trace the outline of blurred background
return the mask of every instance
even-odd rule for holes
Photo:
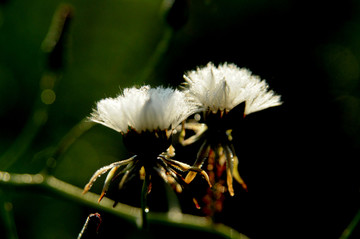
[[[338,238],[360,208],[360,175],[358,166],[360,139],[360,2],[355,0],[330,1],[252,0],[214,0],[184,1],[188,7],[184,12],[173,13],[174,18],[166,18],[171,1],[155,0],[52,0],[0,0],[0,156],[0,169],[18,173],[37,173],[51,163],[55,177],[82,188],[97,168],[130,156],[122,146],[121,135],[102,126],[95,126],[81,136],[57,162],[49,161],[49,156],[67,132],[90,113],[96,102],[105,97],[116,96],[122,88],[143,84],[177,86],[182,82],[183,73],[211,62],[217,63],[230,62],[249,69],[267,81],[272,89],[282,96],[282,106],[249,115],[234,134],[234,144],[240,161],[239,170],[248,186],[248,192],[244,192],[239,185],[235,185],[236,195],[226,199],[223,213],[219,220],[251,238]],[[89,212],[94,214],[94,209],[38,192],[0,188],[3,197],[11,201],[19,238],[76,238]],[[65,3],[71,4],[71,20],[63,46],[62,65],[49,65],[49,55],[42,46],[58,6]],[[103,214],[102,237],[136,238],[133,227],[111,215]],[[197,233],[185,230],[176,235],[180,238]],[[357,227],[350,238],[359,238],[360,231]],[[6,230],[0,220],[0,235],[6,235]],[[165,228],[160,238],[172,236]],[[97,183],[93,191],[101,191],[101,183]],[[160,56],[153,55],[160,48]],[[12,161],[14,151],[18,157]]]

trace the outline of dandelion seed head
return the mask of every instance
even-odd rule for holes
[[[196,112],[199,109],[197,103],[185,97],[185,93],[175,89],[162,87],[152,88],[146,85],[139,88],[134,87],[124,89],[122,93],[115,98],[106,98],[99,101],[96,106],[91,115],[90,120],[102,124],[119,132],[126,133],[131,129],[132,129],[138,132],[147,131],[173,129],[190,115]]]
[[[198,101],[204,108],[213,112],[222,111],[229,111],[241,103],[245,101],[245,115],[271,107],[281,105],[280,96],[275,94],[272,90],[269,90],[268,84],[257,76],[252,74],[248,69],[238,67],[234,64],[225,63],[216,67],[213,63],[209,62],[205,67],[197,69],[193,71],[187,72],[184,76],[186,83],[186,94]]]

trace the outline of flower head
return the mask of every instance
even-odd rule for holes
[[[158,87],[153,89],[148,86],[144,86],[140,88],[131,88],[125,89],[117,98],[107,98],[98,102],[96,107],[91,115],[90,120],[102,124],[123,134],[123,141],[127,149],[136,155],[128,159],[116,162],[101,168],[95,172],[84,189],[84,194],[89,190],[98,177],[108,172],[99,201],[103,198],[109,188],[111,183],[116,176],[123,175],[119,186],[120,190],[132,174],[143,171],[150,182],[151,176],[160,176],[163,180],[176,188],[180,188],[186,183],[182,175],[186,172],[193,171],[199,173],[210,183],[207,175],[204,170],[189,165],[172,159],[173,153],[169,153],[172,147],[170,147],[171,143],[172,130],[193,113],[197,112],[199,108],[197,103],[186,97],[185,93],[180,91],[169,88]],[[150,187],[149,181],[146,187]]]
[[[180,141],[184,145],[190,144],[199,139],[204,139],[203,143],[198,153],[194,166],[200,169],[207,160],[209,174],[211,182],[214,186],[211,192],[216,193],[217,184],[222,187],[225,181],[230,195],[234,196],[233,178],[240,183],[245,190],[247,190],[247,186],[239,174],[238,167],[239,162],[232,144],[232,131],[239,123],[239,119],[236,119],[237,114],[230,114],[237,111],[228,112],[236,107],[243,112],[243,116],[271,107],[281,105],[280,96],[268,89],[268,85],[265,81],[254,75],[248,70],[244,68],[240,68],[233,64],[223,64],[216,67],[213,63],[209,63],[204,67],[193,71],[187,72],[184,76],[186,83],[185,91],[188,96],[201,104],[204,114],[204,124],[189,122],[183,128]],[[189,183],[193,180],[197,173],[196,171],[190,171],[184,180]],[[185,140],[185,129],[193,130],[194,134]]]
[[[245,108],[244,113],[245,115],[271,107],[280,105],[282,103],[280,100],[280,96],[275,94],[272,90],[269,91],[267,83],[259,78],[258,76],[252,75],[250,71],[244,68],[240,68],[233,64],[225,64],[215,67],[213,63],[208,63],[206,67],[200,68],[196,70],[188,72],[184,75],[185,80],[187,84],[187,93],[201,103],[205,109],[207,109],[215,113],[219,110],[228,112],[229,111],[241,103],[245,102]]]
[[[196,104],[192,101],[188,100],[183,92],[169,88],[158,87],[156,88],[150,88],[150,86],[144,86],[140,88],[128,88],[123,90],[122,94],[115,98],[108,98],[98,101],[96,108],[91,115],[90,120],[104,125],[115,130],[125,134],[131,129],[133,129],[137,132],[148,131],[174,129],[180,122],[184,120],[190,115],[196,112],[198,108]]]

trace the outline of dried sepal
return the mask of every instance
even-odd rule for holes
[[[133,161],[136,156],[134,156],[128,159],[112,163],[112,164],[105,166],[97,170],[93,175],[89,181],[84,188],[83,193],[84,194],[90,190],[94,183],[97,179],[99,177],[102,175],[115,167],[119,167],[130,163]]]
[[[202,169],[198,167],[191,166],[185,163],[171,159],[164,158],[165,161],[172,166],[173,166],[180,170],[184,172],[188,171],[196,173],[200,173],[204,178],[207,182],[210,187],[212,187],[212,185],[209,179],[209,177],[207,173]]]
[[[98,202],[100,202],[105,195],[109,188],[111,182],[114,177],[116,172],[119,168],[121,166],[114,166],[109,172],[107,175],[107,176],[105,180],[104,184],[100,197],[99,196]]]
[[[205,141],[200,148],[199,152],[198,153],[197,158],[193,166],[193,167],[197,168],[201,168],[201,167],[206,159],[210,156],[209,155],[211,148],[210,144],[208,144],[206,140]],[[195,171],[190,171],[185,178],[185,182],[188,183],[192,182],[195,177],[197,174],[197,172]]]
[[[184,122],[186,121],[182,122],[182,128],[179,137],[179,141],[181,145],[186,146],[194,143],[200,139],[203,136],[207,129],[208,128],[206,124],[202,123],[194,122]],[[190,138],[185,139],[186,134],[186,130],[192,130],[194,133],[195,134],[189,137]]]
[[[83,193],[84,194],[88,192],[90,190],[94,183],[97,179],[99,177],[105,173],[107,172],[114,167],[113,164],[111,164],[106,166],[105,166],[97,170],[90,179],[89,181],[84,188]]]
[[[128,180],[130,173],[134,168],[134,167],[132,164],[131,167],[128,168],[130,169],[124,169],[123,174],[124,174],[120,182],[119,181],[119,185],[118,188],[121,189],[122,189],[126,181]],[[129,165],[130,165],[129,163],[128,167]]]
[[[225,146],[224,151],[225,151],[226,165],[226,173],[227,187],[230,195],[233,196],[234,196],[233,179],[233,170],[234,166],[233,161],[233,155],[231,151],[228,146]]]
[[[240,174],[238,170],[238,166],[239,162],[238,158],[234,153],[233,158],[233,169],[232,173],[233,177],[242,187],[246,192],[247,190],[247,186],[245,182],[240,175]]]

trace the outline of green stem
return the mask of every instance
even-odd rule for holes
[[[1,190],[0,191],[0,211],[6,231],[5,236],[10,239],[18,239],[18,236],[15,223],[13,212],[13,207],[11,202],[7,199],[7,195]]]
[[[10,188],[19,189],[38,190],[43,193],[50,194],[87,206],[91,207],[100,211],[106,212],[116,216],[140,228],[142,226],[138,219],[141,214],[141,209],[124,204],[118,203],[116,207],[113,207],[114,202],[107,198],[103,198],[101,204],[97,202],[99,195],[89,192],[82,196],[82,189],[60,180],[52,176],[48,176],[40,174],[16,174],[0,171],[0,188]],[[170,215],[167,213],[158,213],[152,212],[147,215],[147,221],[148,225],[154,225],[171,226],[180,228],[198,230],[196,231],[212,233],[223,238],[242,239],[247,239],[247,237],[231,228],[228,227],[222,224],[215,224],[210,220],[204,217],[195,216],[186,214],[179,214],[176,216]]]
[[[356,214],[355,216],[347,227],[343,232],[339,238],[340,239],[348,239],[358,224],[359,224],[360,220],[360,209]]]
[[[39,192],[52,194],[74,202],[116,215],[133,224],[138,226],[137,217],[136,215],[140,215],[140,210],[137,208],[129,206],[125,204],[118,203],[118,204],[114,209],[113,206],[114,202],[108,198],[104,198],[99,205],[98,201],[99,195],[89,192],[84,195],[82,193],[83,189],[67,183],[56,178],[55,177],[41,174],[17,174],[0,171],[0,188],[14,188],[22,190],[41,191]]]
[[[141,197],[141,207],[142,225],[142,229],[146,231],[149,229],[148,224],[148,214],[149,210],[147,206],[147,199],[150,183],[150,175],[146,174],[144,180],[142,188]]]

